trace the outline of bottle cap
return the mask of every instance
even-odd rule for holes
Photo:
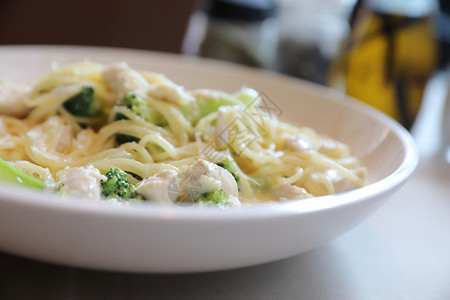
[[[274,0],[211,0],[206,3],[205,11],[211,16],[224,19],[240,21],[261,21],[267,18],[275,16],[276,10],[276,5]]]

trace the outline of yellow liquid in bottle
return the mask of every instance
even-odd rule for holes
[[[343,45],[341,53],[331,68],[329,79],[329,85],[338,88],[340,84],[348,95],[367,103],[391,116],[407,128],[411,127],[420,108],[422,98],[426,83],[435,69],[437,61],[437,45],[433,37],[433,20],[431,16],[411,17],[377,12],[366,7],[357,15],[352,31]]]

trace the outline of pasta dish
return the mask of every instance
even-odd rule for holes
[[[352,154],[348,145],[321,135],[307,127],[298,127],[281,121],[275,116],[261,111],[262,95],[247,86],[234,93],[208,89],[187,90],[160,73],[136,70],[125,63],[102,64],[87,61],[54,68],[30,87],[0,79],[0,156],[3,160],[0,172],[12,171],[22,184],[57,193],[64,197],[73,197],[118,203],[144,202],[148,201],[170,204],[212,206],[223,208],[238,207],[246,203],[286,201],[338,193],[364,186],[367,171]]]

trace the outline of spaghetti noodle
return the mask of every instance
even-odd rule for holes
[[[351,153],[347,145],[320,135],[310,128],[293,126],[261,113],[258,107],[261,100],[256,91],[245,87],[233,94],[212,90],[186,90],[161,74],[134,70],[125,63],[105,65],[92,62],[79,62],[54,69],[25,92],[0,101],[23,105],[22,116],[16,116],[5,109],[0,115],[0,157],[27,173],[45,181],[48,187],[54,188],[71,169],[92,168],[98,170],[99,185],[104,179],[104,174],[114,167],[126,171],[128,181],[141,189],[143,195],[150,195],[148,200],[169,199],[173,202],[192,202],[205,195],[205,186],[221,189],[232,204],[265,201],[279,201],[332,194],[364,186],[366,170]],[[147,188],[155,188],[155,183],[162,184],[166,193],[173,192],[174,197],[157,196]],[[225,191],[232,174],[238,192]],[[201,183],[187,183],[192,177],[211,178]],[[191,197],[188,190],[194,186],[201,191]],[[168,184],[167,176],[176,181],[175,185]],[[199,167],[207,171],[198,174]],[[10,88],[3,83],[2,89]]]

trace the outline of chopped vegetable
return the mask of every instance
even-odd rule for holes
[[[143,200],[141,196],[136,192],[136,187],[132,184],[128,182],[127,177],[127,173],[122,170],[118,168],[111,168],[105,175],[107,178],[107,180],[101,180],[102,195],[106,198],[115,198],[119,200],[138,201]]]
[[[227,158],[226,159],[219,163],[217,163],[217,165],[225,169],[231,173],[236,181],[236,182],[239,186],[240,180],[240,178],[238,174],[237,174],[235,169],[231,161]]]
[[[123,101],[118,105],[125,106],[129,109],[135,114],[147,122],[162,127],[168,124],[165,118],[157,111],[153,108],[145,101],[141,99],[134,94],[131,93],[124,97]],[[118,134],[116,137],[117,144],[121,144],[129,142],[139,142],[139,138],[128,135],[122,134]],[[118,113],[115,118],[115,120],[129,119],[125,115]]]
[[[253,89],[247,87],[243,87],[241,90],[233,94],[233,96],[237,98],[239,100],[247,106],[245,107],[251,107],[251,106],[255,107],[258,106],[261,102],[261,97],[257,91]]]
[[[63,103],[64,108],[74,116],[83,117],[89,117],[93,116],[98,113],[99,108],[99,104],[96,99],[93,87],[87,86],[82,88],[80,93],[70,98]]]
[[[194,202],[197,204],[203,204],[209,206],[214,206],[222,208],[228,208],[231,204],[229,199],[223,189],[219,189],[221,190],[216,190],[212,192],[209,192],[201,194],[199,198],[197,198]]]
[[[0,180],[5,182],[22,185],[23,186],[39,189],[43,189],[45,185],[44,181],[38,179],[21,171],[20,169],[16,168],[4,160],[0,158]]]
[[[184,116],[194,125],[202,118],[207,115],[218,110],[219,107],[224,106],[229,106],[241,104],[241,102],[231,97],[224,97],[217,98],[212,98],[200,97],[195,101],[189,102],[186,104],[179,107]]]
[[[131,93],[125,96],[123,101],[118,105],[125,106],[138,116],[145,120],[146,122],[154,124],[161,127],[165,126],[168,124],[166,120],[161,113],[156,110],[148,103],[140,98],[136,94]],[[124,117],[122,115],[122,120]]]

